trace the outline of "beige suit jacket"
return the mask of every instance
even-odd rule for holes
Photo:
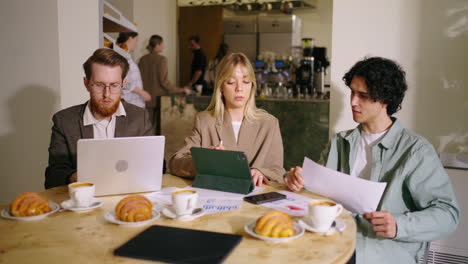
[[[150,94],[152,98],[152,102],[145,104],[149,107],[155,107],[155,101],[154,99],[156,96],[167,95],[176,91],[177,87],[171,83],[168,79],[168,67],[167,58],[154,52],[152,52],[142,57],[139,62],[139,66],[141,74],[143,84],[143,88]]]
[[[222,139],[225,150],[240,151],[246,153],[250,167],[258,169],[267,177],[272,180],[283,182],[283,175],[285,171],[283,167],[283,147],[281,134],[278,120],[270,114],[266,114],[264,118],[257,120],[243,120],[239,133],[237,143],[235,137],[230,116],[225,110],[224,117],[224,121],[220,118],[216,118],[207,112],[198,113],[196,117],[192,135],[185,139],[185,146],[174,154],[171,158],[169,164],[171,173],[178,176],[185,177],[195,177],[197,173],[191,156],[190,149],[192,147],[210,148],[219,144]]]

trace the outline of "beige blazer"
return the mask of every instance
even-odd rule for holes
[[[197,173],[190,152],[190,147],[197,147],[210,148],[219,144],[222,139],[224,147],[228,150],[244,152],[247,156],[250,167],[258,169],[269,179],[283,182],[283,175],[285,171],[283,167],[283,147],[281,134],[278,121],[274,116],[267,114],[263,119],[250,121],[244,119],[240,128],[237,143],[235,137],[230,116],[226,110],[224,116],[224,121],[220,118],[216,118],[207,112],[202,112],[198,113],[195,119],[195,124],[191,135],[185,139],[185,146],[174,154],[169,161],[170,171],[172,174],[183,177],[195,177]]]
[[[167,58],[154,52],[152,52],[140,58],[139,67],[141,74],[143,84],[143,88],[151,95],[152,101],[147,103],[146,106],[151,107],[155,107],[155,102],[154,98],[157,96],[166,95],[176,92],[177,87],[170,82],[168,78],[168,67]]]

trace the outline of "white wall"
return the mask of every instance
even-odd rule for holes
[[[99,12],[99,1],[93,0],[67,1],[62,1],[57,1],[58,11],[59,52],[60,70],[59,77],[60,75],[61,101],[60,108],[63,109],[73,105],[80,104],[88,100],[90,96],[83,83],[84,71],[82,65],[86,60],[99,46],[99,21],[100,17]]]
[[[168,78],[172,83],[176,83],[177,41],[177,21],[176,19],[177,5],[176,1],[170,0],[160,0],[156,1],[150,0],[139,0],[134,2],[134,19],[138,24],[138,29],[139,37],[138,48],[133,53],[133,57],[136,62],[138,62],[139,58],[147,53],[146,46],[151,35],[156,34],[162,36],[164,40],[164,50],[161,54],[167,57],[168,61]]]
[[[0,47],[4,53],[1,62],[2,67],[0,72],[2,81],[0,104],[0,166],[3,175],[0,187],[0,203],[8,202],[21,192],[43,190],[44,174],[47,163],[52,121],[52,115],[59,110],[83,102],[89,98],[82,81],[83,75],[82,64],[99,45],[99,24],[98,1],[92,0],[70,1],[45,0],[41,1],[27,0],[1,1],[0,6],[0,30],[3,36]]]
[[[3,51],[0,74],[2,82],[0,94],[0,166],[1,170],[0,203],[7,202],[22,191],[40,191],[43,187],[45,167],[47,163],[47,150],[50,137],[50,122],[52,114],[60,107],[60,92],[58,43],[57,6],[57,0],[32,1],[28,0],[18,0],[14,1],[0,1],[0,30],[2,37],[0,48]]]
[[[468,111],[468,53],[468,2],[463,0],[450,0],[446,1],[430,0],[407,1],[403,0],[388,1],[384,0],[359,0],[353,1],[335,0],[333,12],[332,83],[332,93],[330,123],[330,134],[346,129],[353,128],[356,124],[352,121],[349,103],[349,91],[341,79],[345,72],[356,62],[366,56],[384,56],[395,60],[400,63],[406,72],[409,89],[404,101],[402,109],[397,115],[405,126],[428,138],[438,151],[457,152],[468,152],[468,122],[465,116]]]

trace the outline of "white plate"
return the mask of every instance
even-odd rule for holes
[[[87,207],[75,207],[75,206],[72,200],[66,200],[61,203],[61,206],[63,209],[78,212],[87,212],[100,207],[104,204],[103,203],[100,199],[96,199],[96,198],[92,200],[91,206]]]
[[[160,213],[158,211],[153,209],[153,213],[151,218],[147,220],[136,222],[127,222],[119,220],[115,217],[115,211],[111,211],[105,214],[104,216],[107,221],[111,223],[117,224],[125,226],[140,226],[148,223],[159,218],[160,217]]]
[[[49,215],[54,213],[58,211],[60,208],[60,207],[57,203],[50,201],[49,202],[49,206],[50,206],[52,210],[50,212],[38,215],[33,216],[17,217],[10,214],[10,209],[9,207],[5,208],[1,211],[1,216],[5,218],[10,219],[24,221],[33,221],[42,219]]]
[[[313,232],[326,235],[331,235],[337,232],[341,232],[340,233],[346,228],[346,225],[342,220],[338,219],[335,220],[335,226],[330,227],[327,231],[323,232],[320,232],[310,225],[308,220],[306,219],[308,218],[304,218],[300,220],[299,219],[299,224],[304,227],[307,231]]]
[[[162,213],[165,217],[176,220],[181,221],[190,221],[199,217],[203,216],[206,212],[203,208],[196,208],[192,211],[196,212],[190,215],[177,216],[174,211],[171,205],[170,207],[165,207],[162,211]]]
[[[256,223],[256,221],[253,222],[244,226],[244,230],[250,235],[259,239],[269,242],[276,243],[280,243],[287,242],[291,240],[295,239],[303,235],[304,233],[304,227],[295,222],[293,222],[293,226],[295,235],[288,237],[268,237],[262,236],[256,233],[254,230]]]

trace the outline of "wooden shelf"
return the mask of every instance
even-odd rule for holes
[[[117,45],[115,40],[112,37],[105,33],[103,33],[103,37],[112,43],[112,49],[116,51],[117,52],[122,55],[128,52],[126,52],[126,51],[121,48]]]
[[[105,13],[102,15],[103,23],[103,31],[106,32],[137,32],[138,30],[136,25],[123,16],[121,12],[105,0],[103,4],[112,10],[117,14],[118,18],[114,17],[109,14]]]

